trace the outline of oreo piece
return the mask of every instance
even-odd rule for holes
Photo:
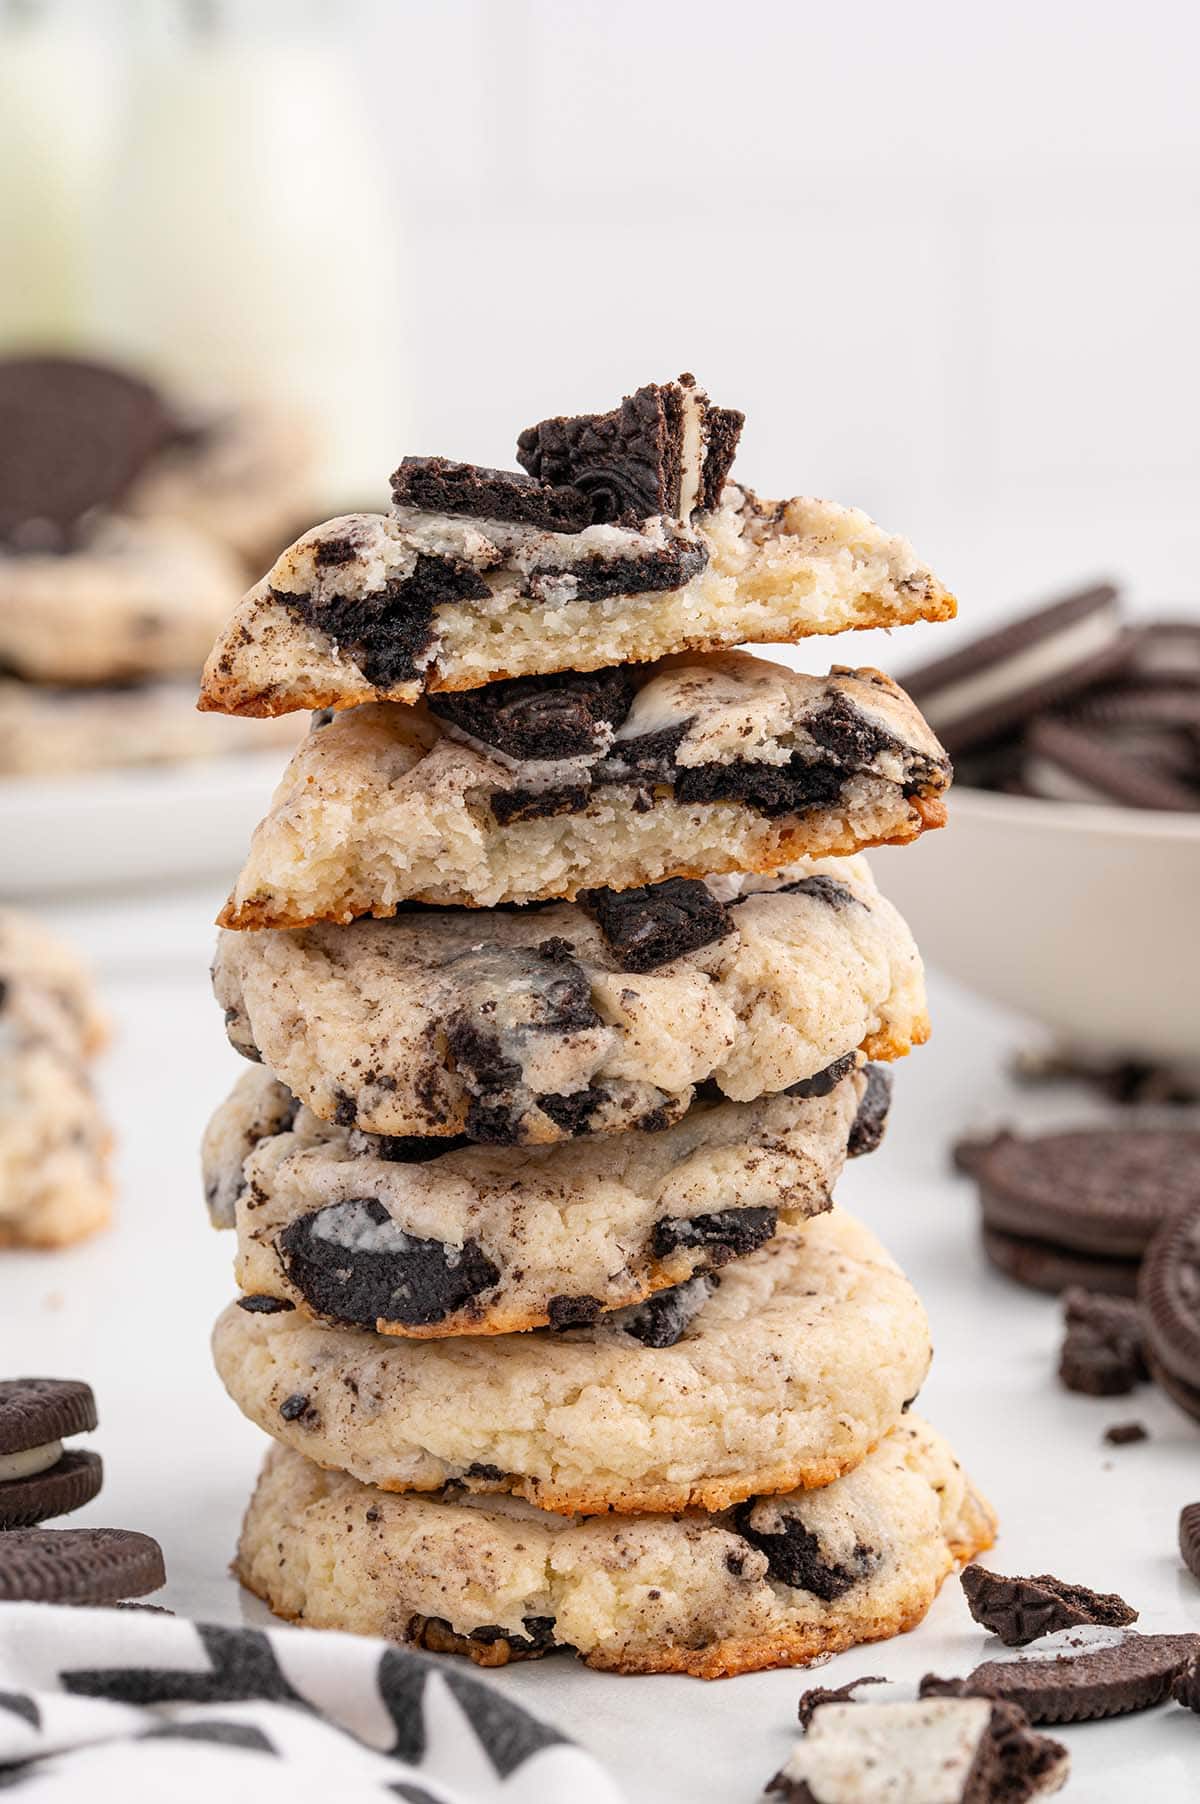
[[[1200,1131],[1092,1127],[1025,1138],[1006,1132],[972,1149],[970,1170],[979,1187],[988,1252],[1012,1274],[1043,1289],[1051,1287],[1031,1260],[1020,1261],[1021,1246],[987,1243],[988,1233],[1040,1244],[1079,1265],[1079,1275],[1070,1279],[1092,1289],[1128,1288],[1131,1272],[1164,1219],[1200,1195]]]
[[[1140,1635],[1131,1631],[1116,1644],[1039,1658],[983,1662],[964,1681],[966,1693],[1002,1699],[1019,1705],[1034,1723],[1065,1724],[1111,1717],[1155,1706],[1169,1696],[1175,1679],[1200,1649],[1200,1634]]]
[[[827,1603],[837,1600],[871,1575],[881,1562],[878,1550],[859,1540],[846,1559],[830,1558],[823,1549],[819,1537],[798,1518],[778,1507],[772,1498],[750,1500],[737,1506],[733,1515],[734,1532],[767,1557],[769,1577],[789,1587],[807,1592]],[[766,1509],[778,1523],[777,1527],[756,1526],[754,1517]]]
[[[636,689],[627,667],[613,667],[588,673],[566,672],[501,680],[470,691],[429,693],[425,704],[435,716],[514,759],[551,761],[602,754],[631,710]]]
[[[1194,1712],[1200,1712],[1200,1652],[1188,1660],[1176,1676],[1171,1689],[1171,1695],[1174,1700]]]
[[[1035,720],[1028,731],[1022,767],[1022,781],[1028,794],[1055,801],[1114,804],[1158,811],[1191,812],[1200,809],[1200,788],[1143,757],[1132,756],[1097,732],[1058,719]]]
[[[398,1227],[379,1198],[361,1197],[330,1204],[295,1219],[280,1233],[277,1244],[286,1276],[317,1314],[331,1320],[372,1329],[382,1320],[413,1326],[434,1325],[498,1283],[500,1271],[471,1237],[458,1247],[408,1233]]]
[[[811,1687],[801,1694],[797,1713],[799,1722],[804,1730],[808,1729],[816,1710],[826,1703],[850,1703],[862,1701],[856,1698],[855,1694],[860,1687],[888,1683],[883,1675],[867,1675],[835,1688]]]
[[[642,974],[727,936],[734,928],[728,912],[701,880],[679,878],[623,891],[603,888],[580,890],[577,900],[594,917],[620,969]]]
[[[678,1285],[653,1294],[640,1303],[612,1314],[609,1320],[642,1344],[657,1350],[676,1345],[720,1281],[715,1275],[701,1273]]]
[[[737,1257],[743,1257],[758,1249],[774,1236],[777,1224],[777,1212],[773,1207],[736,1207],[688,1218],[667,1217],[655,1224],[651,1244],[655,1257],[661,1259],[680,1248],[705,1248],[715,1266]]]
[[[1119,1446],[1136,1444],[1149,1439],[1149,1432],[1143,1423],[1137,1420],[1112,1424],[1104,1431],[1104,1440],[1108,1445]]]
[[[1149,1378],[1144,1356],[1141,1322],[1136,1301],[1071,1287],[1063,1296],[1066,1330],[1058,1368],[1060,1380],[1067,1389],[1094,1396],[1114,1396],[1127,1394]]]
[[[951,756],[1001,737],[1034,717],[1040,710],[1069,698],[1133,661],[1135,636],[1121,628],[1117,590],[1111,584],[1101,584],[1040,608],[954,652],[909,672],[900,680]]]
[[[28,1601],[77,1604],[108,1604],[152,1592],[164,1585],[166,1577],[161,1548],[150,1536],[135,1531],[106,1528],[47,1530],[32,1528],[9,1530],[0,1547],[0,1602]]]
[[[564,579],[571,579],[573,600],[594,601],[613,596],[667,592],[683,587],[704,571],[710,559],[707,547],[702,543],[678,539],[624,556],[594,554],[558,567],[541,562],[526,578],[522,593],[541,601],[553,600],[555,591]]]
[[[100,1457],[91,1451],[63,1450],[62,1439],[97,1427],[95,1400],[90,1387],[79,1381],[36,1378],[0,1381],[0,1530],[23,1529],[81,1507],[98,1495],[104,1474]]]
[[[847,1149],[848,1157],[855,1158],[874,1152],[882,1141],[891,1105],[893,1089],[893,1075],[887,1067],[873,1063],[866,1066],[866,1086],[850,1131]]]
[[[1156,1381],[1184,1411],[1200,1421],[1200,1194],[1194,1203],[1166,1222],[1156,1235],[1143,1265],[1138,1294],[1148,1362]]]
[[[1027,1049],[1016,1055],[1011,1068],[1013,1078],[1029,1087],[1070,1081],[1087,1084],[1106,1098],[1121,1105],[1145,1104],[1188,1105],[1200,1102],[1200,1068],[1193,1069],[1134,1058],[1107,1058],[1070,1050]]]
[[[17,550],[52,551],[68,549],[73,528],[92,510],[112,506],[125,492],[149,459],[169,442],[175,427],[160,397],[149,385],[115,368],[59,355],[0,358],[0,541]]]
[[[714,408],[689,373],[674,383],[646,385],[605,415],[557,416],[525,429],[518,438],[517,458],[522,467],[543,484],[578,488],[588,496],[594,522],[635,527],[656,516],[688,518],[694,508],[715,508],[733,461],[744,417],[733,410]]]
[[[1187,1504],[1181,1509],[1178,1530],[1178,1542],[1181,1559],[1193,1576],[1200,1581],[1200,1502]]]
[[[390,479],[393,503],[436,513],[531,526],[548,532],[576,534],[592,523],[592,504],[584,491],[572,486],[552,486],[524,474],[453,461],[440,456],[418,457],[405,457]]]
[[[788,1087],[786,1094],[802,1098],[822,1097],[829,1094],[843,1078],[859,1067],[860,1057],[858,1051],[850,1051],[819,1072]]]
[[[1034,1238],[1007,1234],[984,1225],[981,1238],[986,1257],[997,1270],[1029,1288],[1057,1295],[1072,1287],[1113,1296],[1131,1298],[1136,1295],[1140,1265],[1136,1259],[1109,1259],[1063,1249]]]
[[[477,569],[458,558],[421,553],[408,577],[389,579],[380,590],[358,597],[334,596],[321,600],[311,595],[271,589],[272,599],[296,612],[305,623],[335,641],[373,686],[385,690],[415,678],[432,638],[434,613],[439,606],[463,600],[487,599],[491,591]]]
[[[1136,1620],[1139,1613],[1116,1594],[1101,1594],[1046,1574],[1029,1577],[1003,1576],[973,1562],[964,1568],[959,1577],[973,1619],[1008,1646],[1024,1646],[1038,1638],[1066,1628],[1085,1625],[1126,1626]]]

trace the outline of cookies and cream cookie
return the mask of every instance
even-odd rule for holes
[[[813,1218],[795,1238],[778,1238],[721,1270],[718,1280],[692,1279],[668,1335],[642,1336],[650,1304],[575,1328],[496,1336],[414,1341],[314,1323],[296,1309],[230,1305],[217,1322],[213,1345],[218,1371],[238,1406],[264,1430],[316,1460],[386,1489],[433,1489],[457,1479],[477,1489],[511,1491],[552,1510],[566,1513],[725,1507],[760,1492],[826,1484],[858,1463],[897,1422],[922,1385],[931,1355],[925,1313],[907,1280],[867,1228],[837,1209]]]
[[[916,1416],[908,1416],[853,1471],[823,1489],[749,1498],[735,1509],[714,1514],[584,1518],[552,1515],[510,1498],[482,1497],[454,1488],[431,1497],[388,1494],[319,1467],[288,1447],[270,1452],[243,1526],[236,1564],[241,1581],[287,1619],[454,1651],[493,1666],[569,1648],[594,1668],[629,1673],[674,1672],[709,1678],[812,1661],[848,1647],[902,1632],[920,1622],[954,1565],[991,1544],[995,1521],[942,1438]]]
[[[656,1134],[634,1131],[612,1138],[585,1137],[552,1147],[495,1147],[442,1139],[399,1139],[368,1135],[319,1120],[261,1066],[247,1072],[211,1121],[204,1142],[204,1185],[214,1225],[237,1229],[236,1281],[251,1297],[281,1301],[319,1319],[413,1337],[501,1333],[545,1325],[565,1327],[635,1304],[757,1249],[777,1233],[793,1233],[828,1206],[845,1156],[876,1145],[887,1110],[888,1076],[880,1066],[861,1073],[851,1067],[816,1095],[767,1097],[751,1103],[697,1103],[679,1123]],[[666,1296],[645,1314],[638,1333],[650,1343],[673,1330],[679,1300]]]
[[[318,718],[281,781],[221,920],[232,928],[287,927],[391,914],[406,900],[479,906],[575,895],[584,886],[630,888],[671,877],[769,869],[806,855],[850,854],[872,844],[903,842],[943,823],[951,766],[904,693],[877,671],[836,668],[826,677],[811,677],[742,653],[680,656],[665,663],[517,679],[407,707],[383,703]]]
[[[268,1066],[319,1117],[381,1135],[468,1135],[475,1140],[544,1143],[583,1133],[659,1128],[680,1117],[706,1079],[735,1102],[789,1089],[859,1048],[871,1059],[901,1057],[928,1033],[921,962],[908,930],[859,859],[803,860],[768,877],[667,882],[643,891],[583,891],[579,901],[511,911],[415,909],[385,920],[285,931],[223,932],[213,978],[233,1045]]]

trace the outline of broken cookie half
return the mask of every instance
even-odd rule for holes
[[[217,642],[205,671],[200,706],[217,711],[259,716],[385,700],[412,702],[428,691],[472,689],[499,679],[652,660],[670,654],[953,617],[956,603],[903,539],[887,534],[858,510],[810,497],[767,503],[729,478],[743,416],[711,403],[689,375],[673,383],[646,385],[609,413],[546,420],[519,435],[520,471],[505,471],[433,457],[406,457],[394,475],[391,513],[346,515],[306,532],[244,599]]]

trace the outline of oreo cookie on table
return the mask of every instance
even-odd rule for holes
[[[64,356],[0,357],[0,542],[18,551],[56,551],[67,547],[76,524],[94,509],[111,507],[127,490],[146,463],[170,441],[176,426],[155,389],[119,369]]]
[[[98,1423],[95,1402],[90,1386],[78,1381],[42,1378],[24,1378],[0,1381],[0,1531],[14,1531],[78,1509],[98,1495],[104,1475],[100,1458],[95,1452],[63,1449],[63,1439],[94,1429]],[[12,1545],[6,1538],[2,1546],[6,1552]]]
[[[1010,733],[1048,707],[1060,703],[1128,665],[1134,653],[1135,636],[1120,621],[1117,589],[1106,582],[1044,606],[948,655],[906,673],[904,686],[952,757]]]
[[[1008,1275],[1037,1289],[1058,1291],[1071,1284],[1120,1295],[1134,1295],[1141,1258],[1160,1225],[1177,1210],[1200,1196],[1200,1131],[1094,1127],[1025,1138],[1006,1132],[957,1154],[978,1184],[982,1210],[984,1246],[990,1260]]]
[[[1200,1633],[1142,1635],[1131,1631],[1106,1644],[1087,1641],[1085,1629],[1076,1645],[1062,1635],[1055,1636],[1044,1654],[984,1662],[961,1683],[963,1694],[1007,1700],[1020,1706],[1033,1723],[1066,1724],[1112,1717],[1152,1707],[1168,1699],[1177,1678],[1200,1652]]]
[[[1200,1422],[1200,1195],[1187,1207],[1182,1209],[1164,1224],[1156,1234],[1142,1266],[1138,1293],[1148,1366],[1158,1385],[1188,1414]]]
[[[132,1530],[97,1528],[49,1530],[30,1528],[10,1530],[0,1537],[0,1602],[18,1601],[93,1605],[114,1604],[158,1590],[167,1580],[160,1546],[152,1537]]]

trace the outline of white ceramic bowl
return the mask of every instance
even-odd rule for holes
[[[949,825],[909,848],[884,848],[870,856],[882,887],[901,909],[917,937],[927,963],[993,1000],[1042,1021],[1065,1045],[1165,1060],[1200,1061],[1200,816],[1043,801],[954,788],[949,799]]]

